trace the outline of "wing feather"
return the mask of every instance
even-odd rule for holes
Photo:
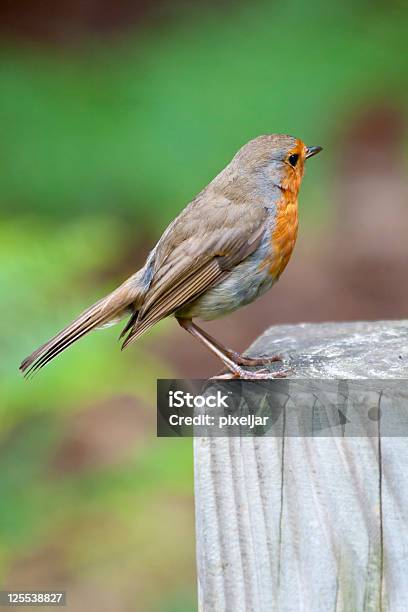
[[[122,349],[139,337],[149,328],[160,320],[174,313],[184,305],[194,300],[209,288],[222,280],[236,264],[243,260],[257,248],[264,234],[266,227],[266,211],[262,211],[262,215],[258,216],[256,226],[252,225],[246,226],[246,231],[242,229],[241,224],[237,223],[234,229],[230,228],[217,228],[210,240],[189,237],[171,251],[167,250],[165,260],[160,262],[152,282],[151,287],[135,320],[124,329],[122,336],[127,333]]]
[[[142,319],[138,319],[135,324],[129,332],[123,344],[122,348],[124,348],[143,334],[148,328],[175,311],[182,305],[197,297],[226,274],[220,267],[218,262],[214,259],[203,266],[201,270],[194,272],[189,278],[185,278],[178,285],[162,295],[153,304],[149,310]]]

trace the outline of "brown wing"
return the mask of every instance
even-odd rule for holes
[[[242,215],[242,209],[224,199],[221,206],[219,200],[204,218],[201,202],[193,202],[176,220],[165,233],[157,245],[152,283],[136,319],[129,322],[122,334],[129,332],[123,344],[123,348],[160,320],[175,312],[185,304],[192,301],[227,275],[234,266],[253,252],[259,244],[264,233],[267,214],[265,208],[255,207],[250,210],[243,223],[239,215]]]

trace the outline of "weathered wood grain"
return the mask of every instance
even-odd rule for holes
[[[258,438],[195,438],[195,479],[199,605],[201,612],[324,612],[379,611],[406,612],[408,608],[408,439],[401,437],[354,438],[350,437],[308,438],[282,437]],[[408,321],[283,326],[270,328],[252,345],[249,355],[284,353],[296,378],[408,378]]]

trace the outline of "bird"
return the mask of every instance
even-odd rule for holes
[[[123,341],[122,348],[126,347],[162,319],[173,315],[181,326],[220,359],[227,371],[219,378],[259,379],[286,375],[284,370],[272,374],[264,368],[255,370],[247,367],[265,365],[283,359],[279,355],[257,358],[248,357],[225,347],[195,323],[194,319],[208,321],[228,314],[252,302],[272,287],[282,274],[291,256],[298,234],[298,196],[307,160],[321,151],[322,146],[306,146],[302,140],[286,134],[268,134],[256,137],[241,147],[229,163],[181,212],[169,225],[147,257],[145,265],[104,298],[100,299],[54,337],[37,349],[21,363],[20,369],[26,377],[42,368],[68,347],[94,329],[109,326],[129,317],[120,337]]]

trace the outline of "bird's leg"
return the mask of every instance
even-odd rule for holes
[[[189,319],[176,318],[181,327],[190,333],[194,337],[196,338],[214,354],[221,360],[224,364],[236,377],[240,377],[241,373],[241,368],[224,353],[217,344],[212,341],[204,332]]]
[[[286,376],[286,372],[282,372],[272,373],[268,371],[261,371],[249,372],[240,367],[242,363],[236,361],[236,355],[245,360],[242,356],[226,349],[222,345],[218,343],[208,334],[196,325],[189,319],[177,318],[178,324],[196,338],[223,362],[226,367],[230,370],[231,374],[221,375],[220,378],[238,378],[261,379]],[[250,364],[245,361],[245,365],[259,365],[258,361],[254,364],[252,360],[248,358]],[[273,359],[275,362],[277,359]]]
[[[181,321],[188,321],[192,328],[193,328],[210,343],[237,365],[250,366],[256,366],[267,365],[278,361],[282,361],[282,357],[279,355],[273,355],[269,357],[261,358],[253,358],[245,356],[236,351],[227,348],[217,341],[211,336],[192,321],[188,320],[178,319],[179,323],[183,328],[187,329]]]

